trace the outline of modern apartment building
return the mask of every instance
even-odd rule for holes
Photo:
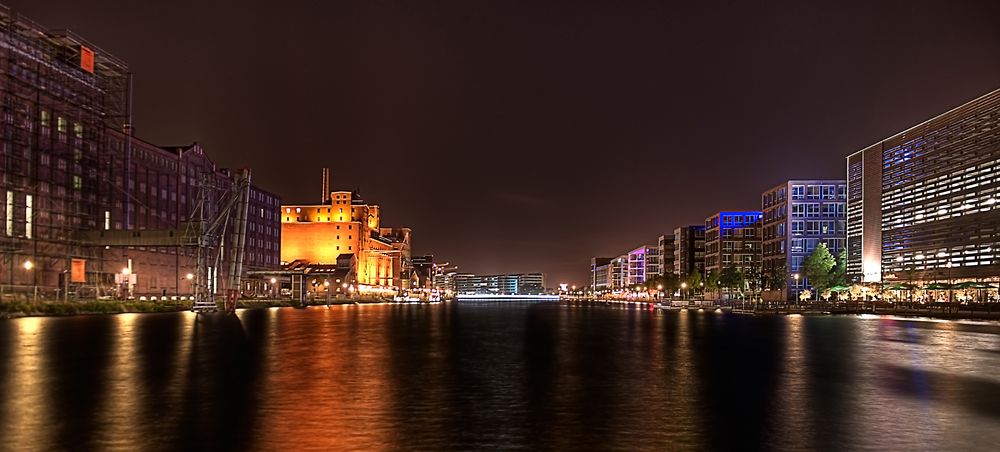
[[[625,286],[630,286],[638,284],[644,284],[650,276],[658,275],[659,267],[658,250],[654,247],[643,245],[631,251],[627,255],[627,268]]]
[[[627,287],[628,283],[629,265],[629,256],[625,254],[613,259],[611,263],[612,271],[612,276],[611,289],[621,289]]]
[[[846,180],[789,180],[767,190],[762,195],[762,238],[763,242],[762,259],[763,274],[776,276],[781,273],[786,282],[780,291],[766,291],[764,295],[773,300],[788,300],[794,298],[802,290],[810,287],[808,280],[801,275],[803,262],[821,242],[826,245],[835,257],[846,247]],[[797,273],[800,277],[794,278]]]
[[[724,211],[713,214],[705,220],[705,273],[715,272],[719,274],[724,268],[732,266],[744,273],[759,270],[761,263],[761,235],[760,231],[762,215],[762,211]]]
[[[853,280],[867,282],[921,280],[980,280],[1000,277],[1000,157],[1000,90],[996,90],[852,154],[847,159],[847,222],[848,272]]]
[[[612,288],[613,277],[612,266],[612,262],[613,258],[607,257],[593,257],[591,264],[591,280],[590,285],[593,290],[607,290]]]
[[[665,235],[660,235],[657,240],[657,247],[659,258],[659,275],[664,275],[670,273],[676,274],[675,267],[675,247],[673,235],[669,234]]]
[[[705,225],[692,225],[676,228],[673,233],[674,249],[674,273],[681,278],[686,278],[697,270],[704,278],[705,272]]]

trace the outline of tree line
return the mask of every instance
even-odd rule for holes
[[[719,272],[712,270],[703,276],[697,269],[684,279],[673,273],[666,273],[649,279],[639,287],[651,290],[662,288],[666,293],[674,293],[686,286],[682,296],[697,293],[728,291],[737,294],[742,298],[747,296],[751,299],[759,299],[763,290],[781,290],[785,288],[788,275],[785,263],[762,269],[756,266],[743,270],[733,265],[726,266]],[[801,277],[808,281],[817,297],[829,298],[831,293],[830,289],[848,286],[846,272],[846,250],[842,250],[836,257],[831,253],[825,243],[820,243],[803,262],[801,268]]]

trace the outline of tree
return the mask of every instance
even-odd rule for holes
[[[719,277],[718,286],[732,290],[738,290],[742,293],[745,283],[744,275],[734,266],[730,265],[723,269]]]
[[[665,273],[660,279],[665,291],[672,294],[678,290],[680,286],[680,279],[676,274],[672,273]]]
[[[847,252],[845,248],[838,253],[835,264],[831,271],[830,286],[846,286],[848,283],[846,273]]]
[[[781,290],[785,288],[787,277],[787,271],[784,262],[770,267],[766,271],[766,288],[770,290]]]
[[[710,270],[707,274],[704,283],[705,290],[710,291],[717,291],[719,287],[719,280],[720,274],[715,270]],[[718,299],[718,292],[717,297]]]
[[[765,277],[760,267],[754,266],[747,268],[744,272],[745,283],[750,292],[751,298],[757,301],[758,297],[758,294],[764,289]]]
[[[701,290],[702,288],[703,279],[701,273],[695,268],[694,272],[689,275],[686,282],[691,290]]]
[[[834,258],[827,248],[826,244],[820,243],[816,247],[812,253],[807,257],[803,263],[803,274],[808,280],[814,292],[819,293],[831,286],[832,270],[836,263]]]

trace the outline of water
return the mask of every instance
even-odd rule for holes
[[[56,449],[187,450],[197,448],[244,450],[488,450],[493,449],[640,450],[647,449],[992,450],[1000,440],[1000,326],[862,317],[746,317],[701,311],[660,312],[604,306],[482,305],[337,306],[332,308],[248,310],[233,316],[200,316],[184,313],[15,319],[0,322],[0,446],[13,449]]]

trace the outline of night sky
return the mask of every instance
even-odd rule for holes
[[[236,2],[103,0],[0,1],[49,28],[70,28],[128,63],[134,72],[137,136],[162,146],[200,142],[221,167],[253,167],[255,183],[291,202],[319,202],[321,167],[332,167],[332,188],[359,189],[364,199],[383,205],[383,224],[413,227],[415,254],[431,253],[472,273],[546,271],[548,285],[586,283],[591,255],[618,255],[680,225],[700,223],[712,210],[760,208],[759,192],[790,178],[844,178],[845,155],[1000,86],[1000,5],[999,1],[777,2],[472,1]]]

